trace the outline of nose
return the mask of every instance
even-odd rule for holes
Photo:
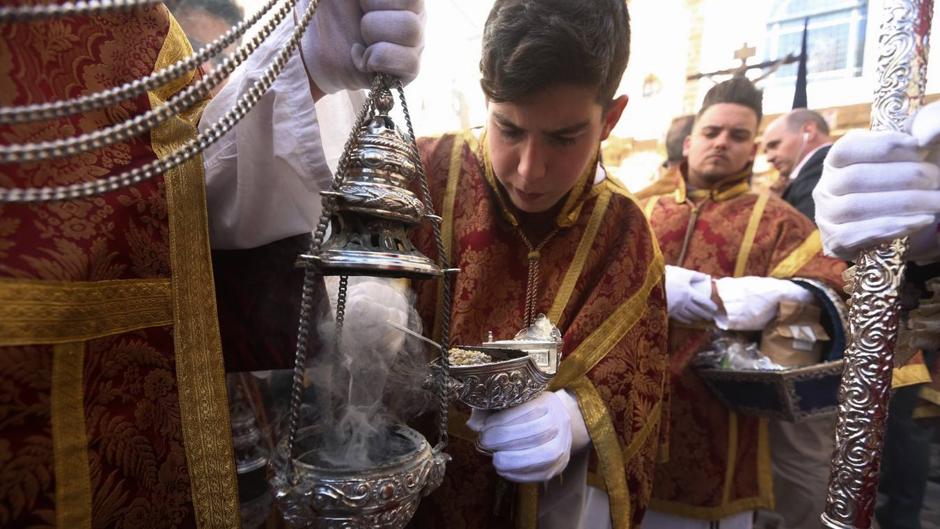
[[[532,189],[531,184],[542,179],[546,173],[544,154],[538,141],[528,139],[521,147],[517,171],[521,178],[524,190],[528,191]]]
[[[716,148],[727,149],[728,145],[730,141],[730,132],[725,131],[719,134],[715,137],[714,144]]]

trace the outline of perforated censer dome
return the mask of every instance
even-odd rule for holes
[[[303,255],[302,259],[310,259],[323,275],[360,275],[423,278],[442,275],[440,267],[418,251],[410,241],[410,231],[429,214],[420,198],[409,188],[417,175],[419,161],[410,142],[397,129],[388,114],[394,104],[391,94],[387,92],[377,97],[374,114],[357,132],[355,145],[350,149],[346,165],[340,169],[342,182],[338,189],[322,193],[336,200],[335,212],[331,220],[332,235],[316,255]]]

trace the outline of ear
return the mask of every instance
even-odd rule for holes
[[[602,128],[601,141],[606,140],[614,127],[618,122],[629,100],[628,95],[621,95],[610,102],[602,116]]]
[[[802,128],[802,133],[807,134],[807,141],[814,141],[816,138],[818,130],[814,122],[807,122]]]

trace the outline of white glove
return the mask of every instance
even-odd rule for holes
[[[711,299],[711,276],[699,272],[676,266],[666,265],[666,288],[667,308],[670,317],[686,324],[701,320],[712,321],[719,309]]]
[[[385,349],[391,354],[395,354],[401,350],[404,344],[405,335],[387,324],[388,320],[404,327],[408,324],[409,305],[405,291],[401,286],[392,280],[368,277],[357,278],[351,277],[348,289],[343,328],[343,340],[351,346],[368,350]]]
[[[474,410],[466,426],[480,433],[478,444],[482,449],[493,452],[493,464],[498,474],[508,480],[520,483],[531,483],[548,481],[563,471],[568,464],[572,451],[577,452],[588,445],[590,438],[576,399],[564,389],[554,392],[545,392],[534,399],[516,407],[496,412]]]
[[[825,161],[824,172],[813,193],[816,204],[816,218],[827,254],[846,259],[855,259],[861,250],[905,235],[910,235],[909,260],[930,260],[940,257],[940,241],[937,230],[940,219],[940,115],[940,103],[934,103],[920,110],[911,122],[911,135],[893,132],[851,131],[833,145]]]
[[[719,328],[727,330],[755,331],[762,330],[776,315],[780,301],[791,301],[810,304],[815,298],[811,292],[790,281],[764,277],[746,276],[737,278],[723,278],[716,281],[716,289],[724,307],[725,311],[716,315],[715,322]]]
[[[310,75],[319,88],[326,94],[370,87],[372,73],[387,73],[408,83],[417,76],[422,49],[425,18],[423,0],[320,0],[320,4],[301,42],[302,54]],[[306,9],[308,0],[298,2],[299,13]]]

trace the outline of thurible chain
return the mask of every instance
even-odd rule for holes
[[[238,39],[272,9],[280,0],[269,0],[264,6],[249,18],[243,20],[194,54],[154,73],[116,87],[71,99],[28,105],[5,107],[0,107],[0,125],[15,124],[55,119],[79,113],[88,112],[115,105],[123,101],[159,87],[182,76],[215,56]]]
[[[294,7],[298,0],[287,0],[286,5],[280,7],[260,31],[228,57],[220,65],[204,78],[176,94],[163,105],[118,124],[74,137],[24,144],[0,145],[0,163],[11,163],[32,162],[78,155],[82,153],[101,148],[141,135],[195,104],[208,95],[212,89],[228,77],[232,71],[255,51]]]
[[[232,109],[227,112],[208,129],[200,133],[166,158],[155,160],[142,166],[105,179],[57,187],[0,189],[0,203],[30,203],[83,198],[102,194],[136,184],[164,173],[192,158],[217,141],[250,111],[272,84],[283,68],[292,52],[296,49],[305,30],[316,10],[319,0],[311,0],[299,24],[288,41],[277,54],[271,64],[246,93],[239,97]]]

